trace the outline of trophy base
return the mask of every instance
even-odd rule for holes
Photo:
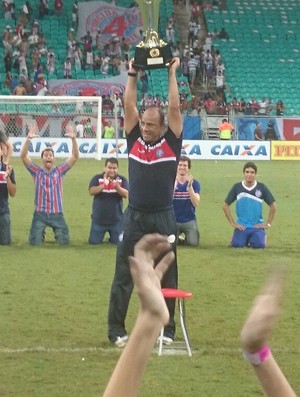
[[[173,57],[172,52],[171,45],[167,44],[162,47],[147,48],[147,47],[135,47],[135,53],[133,66],[137,69],[143,69],[141,70],[150,69],[159,69],[168,67]]]

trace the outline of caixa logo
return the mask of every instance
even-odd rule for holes
[[[102,153],[105,154],[115,155],[116,153],[121,154],[127,154],[127,150],[126,141],[124,140],[120,140],[122,141],[117,144],[113,142],[105,142],[104,140],[103,146]]]
[[[267,142],[262,144],[241,143],[237,144],[233,143],[227,144],[229,143],[222,142],[215,144],[212,142],[202,142],[194,145],[191,141],[184,141],[182,148],[182,155],[186,155],[191,156],[194,158],[211,159],[215,157],[227,159],[230,158],[237,158],[258,157],[262,158],[269,157],[268,144]]]
[[[242,144],[237,144],[223,145],[220,144],[212,146],[211,151],[212,155],[223,156],[246,156],[244,157],[253,156],[263,156],[261,157],[267,156],[267,152],[266,147],[265,145],[255,145],[257,144],[250,145]]]

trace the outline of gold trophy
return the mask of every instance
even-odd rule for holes
[[[172,53],[171,46],[158,37],[159,7],[159,0],[136,0],[139,6],[141,12],[144,30],[145,34],[145,38],[136,46],[134,60],[134,66],[138,69],[155,69],[168,67],[172,58]]]

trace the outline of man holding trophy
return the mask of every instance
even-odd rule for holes
[[[125,320],[133,286],[128,257],[134,255],[134,246],[141,237],[149,233],[158,233],[170,236],[175,254],[175,259],[162,281],[162,288],[177,288],[178,279],[177,274],[176,247],[174,240],[176,235],[176,221],[173,206],[173,191],[178,162],[181,154],[182,140],[182,117],[180,109],[178,87],[176,77],[176,71],[180,64],[180,58],[172,58],[168,64],[161,67],[168,67],[168,96],[169,104],[167,112],[168,122],[166,126],[162,109],[158,107],[149,107],[140,118],[137,106],[137,91],[138,69],[136,65],[136,59],[130,61],[127,86],[125,92],[124,108],[125,112],[124,125],[126,133],[129,167],[129,203],[123,218],[123,239],[118,244],[117,250],[115,274],[111,289],[108,319],[108,336],[110,341],[119,347],[125,347],[128,337],[125,325]],[[165,327],[164,344],[171,344],[175,336],[175,327],[174,318],[175,302],[172,298],[166,301],[170,315],[170,323]]]

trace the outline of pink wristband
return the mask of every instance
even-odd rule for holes
[[[259,350],[255,353],[259,354],[259,356],[261,360],[262,361],[263,361],[267,360],[270,355],[271,351],[268,345],[263,346],[260,350]]]
[[[262,362],[268,359],[271,353],[271,351],[268,345],[266,345],[257,351],[253,353],[245,352],[243,352],[243,355],[244,359],[254,365],[258,365]]]

